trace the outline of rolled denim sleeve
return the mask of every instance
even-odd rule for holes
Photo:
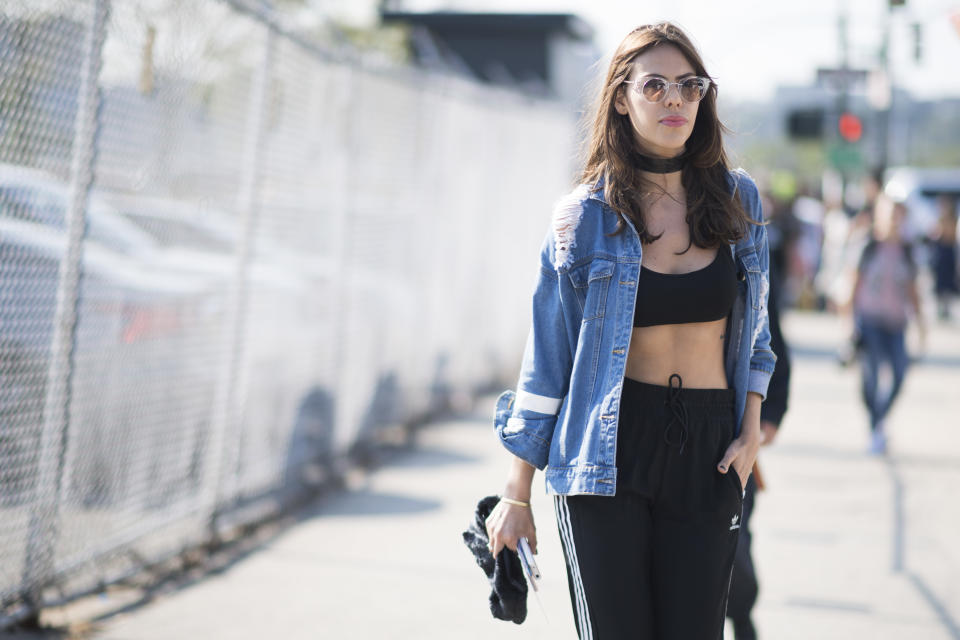
[[[546,468],[550,445],[560,408],[567,393],[572,365],[572,357],[564,317],[561,292],[562,278],[553,267],[553,238],[549,234],[542,247],[539,270],[532,298],[532,321],[525,348],[516,392],[507,390],[498,400],[495,421],[496,433],[504,446],[512,453],[539,469]]]

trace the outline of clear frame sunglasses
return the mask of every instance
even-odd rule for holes
[[[641,95],[647,102],[658,103],[664,100],[671,86],[677,86],[682,101],[690,103],[697,102],[703,99],[712,82],[708,77],[689,77],[677,82],[670,82],[663,78],[657,77],[649,77],[637,80],[627,80],[623,83],[633,85],[635,91]]]

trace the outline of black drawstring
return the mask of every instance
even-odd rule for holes
[[[679,444],[679,453],[682,455],[688,436],[687,425],[687,412],[681,398],[682,379],[679,374],[674,373],[669,377],[668,398],[665,403],[670,409],[673,415],[669,421],[666,429],[664,433],[664,439],[668,446]],[[680,429],[680,434],[679,443],[672,442],[670,435],[675,424],[679,425]],[[677,386],[673,387],[673,379],[677,378]]]

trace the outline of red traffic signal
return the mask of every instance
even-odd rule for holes
[[[839,117],[838,130],[840,135],[846,142],[857,142],[861,138],[863,131],[862,123],[859,117],[850,113],[844,113]]]

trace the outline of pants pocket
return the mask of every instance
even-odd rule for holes
[[[738,503],[742,505],[744,494],[744,487],[742,486],[739,474],[732,465],[725,475],[728,476],[730,482],[735,489],[737,497]]]

